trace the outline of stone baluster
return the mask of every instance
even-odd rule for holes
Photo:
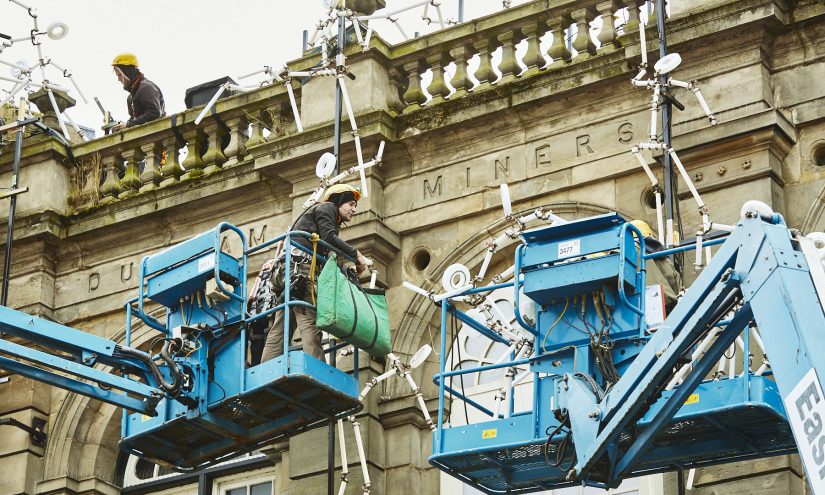
[[[118,176],[118,174],[122,161],[118,155],[108,155],[103,157],[102,162],[102,167],[105,175],[102,183],[99,188],[101,198],[99,203],[104,204],[115,201],[122,190]]]
[[[224,168],[237,164],[245,154],[245,147],[246,131],[248,127],[248,121],[243,117],[235,117],[227,120],[227,125],[229,129],[230,140],[226,147],[223,151],[226,161],[223,165]]]
[[[201,146],[203,139],[202,135],[198,129],[192,129],[183,134],[187,144],[187,155],[182,164],[185,171],[180,180],[186,180],[203,175],[204,163],[201,154]]]
[[[402,95],[404,94],[404,77],[399,70],[393,67],[388,70],[389,81],[391,88],[387,93],[386,102],[388,108],[397,114],[401,114],[406,106],[402,99]]]
[[[423,63],[419,60],[408,62],[403,65],[404,71],[406,73],[408,81],[407,88],[403,95],[403,99],[407,105],[403,112],[406,113],[418,109],[425,103],[427,99],[421,87],[421,75],[424,70]]]
[[[125,161],[125,173],[121,180],[122,192],[118,195],[118,199],[127,198],[136,195],[141,185],[138,162],[142,159],[142,152],[138,149],[127,149],[121,152],[122,160]]]
[[[522,60],[526,68],[522,75],[527,76],[535,74],[546,65],[546,61],[543,56],[540,49],[540,37],[544,34],[543,25],[537,22],[533,22],[522,28],[521,32],[527,40],[527,50]]]
[[[497,35],[497,40],[501,43],[502,49],[502,56],[501,61],[498,67],[502,76],[495,84],[505,84],[514,81],[521,70],[516,57],[515,46],[520,40],[520,31],[507,31]]]
[[[450,82],[455,91],[450,97],[452,99],[464,96],[472,89],[473,83],[469,76],[467,71],[469,60],[474,54],[473,46],[468,45],[454,48],[449,51],[452,58],[455,63],[456,68],[455,73]]]
[[[608,0],[596,3],[596,9],[603,22],[597,38],[601,44],[599,51],[605,51],[620,46],[617,37],[615,26],[615,19],[614,12],[618,9],[620,4],[613,0]]]
[[[623,6],[627,8],[628,14],[628,18],[622,29],[624,37],[628,34],[636,32],[639,28],[640,22],[640,11],[639,9],[640,5],[644,5],[644,1],[634,0],[622,0]]]
[[[263,129],[263,122],[258,118],[253,116],[249,118],[249,123],[250,127],[249,138],[245,144],[246,151],[255,146],[265,143],[266,141],[262,133]]]
[[[562,66],[563,64],[572,60],[572,54],[567,45],[565,37],[565,29],[571,24],[571,20],[568,15],[558,16],[547,21],[548,26],[552,32],[552,42],[547,52],[548,55],[553,61],[545,67],[547,68],[556,68]]]
[[[163,140],[163,148],[165,153],[160,160],[160,169],[162,176],[162,180],[159,187],[164,187],[177,183],[183,171],[178,160],[178,155],[179,145],[176,137],[172,136]]]
[[[474,75],[479,83],[472,91],[483,90],[489,88],[496,77],[495,73],[492,66],[492,51],[494,51],[495,47],[492,41],[488,39],[484,39],[475,42],[473,45],[480,58],[479,66]]]
[[[159,159],[158,152],[159,147],[157,142],[141,145],[141,150],[144,156],[144,167],[139,177],[142,184],[139,191],[140,193],[157,189],[159,183],[161,179],[161,173],[158,164]]]
[[[445,79],[445,67],[450,61],[445,53],[440,53],[426,57],[428,65],[432,68],[432,79],[431,83],[427,88],[432,98],[426,105],[433,105],[444,101],[450,95],[450,89],[447,85]]]
[[[210,174],[218,171],[223,163],[227,160],[223,152],[222,147],[222,139],[226,132],[214,121],[204,124],[204,134],[208,142],[208,147],[202,158],[203,163],[207,165],[204,170],[204,174]]]
[[[580,8],[571,12],[571,16],[577,27],[577,32],[571,46],[578,52],[577,57],[581,57],[582,60],[596,53],[596,48],[590,37],[589,28],[589,22],[596,16],[591,8]]]

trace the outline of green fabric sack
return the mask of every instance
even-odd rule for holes
[[[363,288],[351,282],[338,266],[335,253],[331,253],[318,278],[316,301],[317,310],[316,327],[376,357],[383,357],[391,352],[390,333],[387,302],[384,290]]]

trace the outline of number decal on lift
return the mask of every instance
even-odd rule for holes
[[[581,250],[581,246],[580,239],[575,239],[573,240],[567,241],[559,243],[558,248],[558,258],[564,258],[580,254]]]

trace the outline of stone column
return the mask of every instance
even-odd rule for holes
[[[388,77],[391,88],[388,92],[386,100],[387,106],[391,111],[401,114],[406,106],[406,105],[402,100],[402,96],[404,92],[403,75],[395,68],[390,68],[388,71]]]
[[[256,118],[251,118],[250,121],[250,135],[248,140],[246,141],[245,146],[246,151],[253,147],[266,142],[266,140],[263,136],[262,131],[262,123]]]
[[[157,143],[149,143],[141,146],[141,150],[144,156],[145,163],[144,168],[139,177],[142,184],[139,191],[140,193],[157,189],[159,183],[161,179],[161,173],[157,164],[158,160],[158,147]]]
[[[57,115],[49,97],[46,89],[41,89],[29,95],[28,99],[37,106],[38,110],[43,114],[42,121],[44,125],[62,134]],[[58,110],[62,113],[66,110],[76,105],[76,100],[62,90],[52,90]],[[70,126],[68,121],[64,120],[67,130]]]
[[[407,75],[408,81],[407,89],[403,95],[403,100],[407,103],[407,107],[404,109],[404,113],[410,112],[419,108],[427,101],[426,96],[423,92],[421,86],[421,74],[424,70],[422,62],[419,59],[414,61],[403,64],[404,71]]]
[[[177,183],[183,171],[178,161],[178,145],[177,138],[173,136],[163,140],[163,146],[165,153],[160,160],[162,179],[160,183],[160,187],[165,187]]]
[[[122,190],[118,176],[118,170],[122,162],[117,155],[108,155],[103,157],[102,162],[105,173],[105,178],[103,182],[100,186],[101,204],[105,204],[115,200]]]
[[[597,38],[601,44],[600,50],[603,51],[607,49],[614,48],[619,46],[615,26],[614,7],[620,8],[618,3],[612,0],[608,0],[596,4],[596,9],[603,22],[602,27]]]
[[[445,67],[449,62],[445,53],[439,53],[439,54],[428,56],[426,60],[432,71],[433,75],[431,83],[427,88],[432,98],[428,105],[436,104],[444,101],[446,97],[450,94],[450,90],[445,81],[444,75],[445,73]]]
[[[575,38],[572,43],[572,47],[578,52],[577,56],[586,58],[591,55],[595,54],[596,48],[590,37],[589,30],[589,21],[596,17],[592,10],[588,8],[582,8],[571,11],[571,16],[578,29]]]
[[[517,38],[518,32],[508,31],[498,35],[497,38],[502,46],[502,58],[498,68],[502,75],[501,79],[495,84],[505,84],[514,81],[517,76],[522,70],[517,60],[515,50],[515,46],[520,40]]]
[[[546,65],[546,61],[541,53],[540,46],[540,37],[546,32],[542,29],[540,32],[542,25],[537,22],[532,22],[521,30],[527,41],[527,50],[522,61],[526,66],[526,71],[521,75],[532,75],[538,73],[540,69]]]
[[[552,62],[546,67],[551,68],[559,67],[566,62],[570,62],[572,58],[572,54],[568,48],[565,39],[565,29],[569,24],[570,19],[566,16],[563,16],[546,21],[548,26],[552,32],[552,43],[547,52],[548,55],[552,58]]]
[[[226,157],[223,152],[222,147],[222,139],[224,132],[216,122],[212,121],[204,125],[204,131],[208,144],[208,148],[202,159],[207,166],[204,170],[204,174],[210,174],[219,171],[221,165],[226,161]]]
[[[198,129],[192,129],[184,134],[187,144],[187,155],[182,164],[185,171],[180,180],[186,180],[203,175],[203,170],[204,164],[200,150],[200,146],[203,138]]]
[[[456,66],[456,70],[454,75],[450,82],[455,89],[455,91],[450,98],[456,98],[464,96],[472,89],[473,82],[468,75],[467,70],[469,59],[473,56],[474,51],[471,45],[466,45],[451,49],[449,52]]]
[[[237,164],[241,160],[245,153],[245,148],[246,130],[248,126],[247,120],[242,117],[235,117],[227,120],[227,125],[230,131],[230,140],[223,152],[227,162],[223,163],[224,168]]]
[[[492,52],[495,48],[491,40],[486,39],[475,42],[473,45],[480,58],[480,63],[474,75],[479,83],[472,91],[476,91],[489,88],[494,80],[496,79],[496,75],[492,67]]]
[[[136,195],[141,185],[138,170],[138,162],[141,156],[139,150],[133,149],[129,149],[121,152],[121,157],[126,163],[126,167],[124,176],[121,180],[121,185],[123,190],[118,196],[118,200]]]

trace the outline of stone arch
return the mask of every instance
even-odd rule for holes
[[[71,484],[93,478],[116,487],[117,474],[116,470],[121,432],[121,408],[110,404],[75,393],[67,393],[63,399],[51,425],[44,457],[44,480],[65,480],[61,484]],[[157,333],[142,322],[132,327],[132,347],[140,347],[148,343]],[[125,340],[125,326],[111,338],[118,343],[123,344]]]
[[[825,231],[825,186],[823,186],[810,206],[805,216],[801,226],[801,230],[805,234],[818,231]]]
[[[434,336],[433,341],[437,340],[439,329],[433,322],[439,309],[428,300],[422,297],[417,296],[412,299],[403,313],[403,318],[399,325],[394,348],[396,353],[411,355],[422,345],[430,343],[429,334]],[[440,276],[449,265],[456,263],[463,264],[475,272],[483,260],[486,250],[483,242],[499,235],[511,225],[509,221],[501,219],[487,228],[480,230],[459,245],[455,249],[438,261],[429,272],[422,287],[426,290],[440,291]],[[556,214],[569,218],[581,218],[615,211],[617,209],[591,203],[562,201],[543,205],[543,209],[551,210]],[[516,242],[510,239],[508,245],[502,246],[501,250],[512,252]],[[535,209],[535,206],[521,210],[514,215],[523,215]]]

